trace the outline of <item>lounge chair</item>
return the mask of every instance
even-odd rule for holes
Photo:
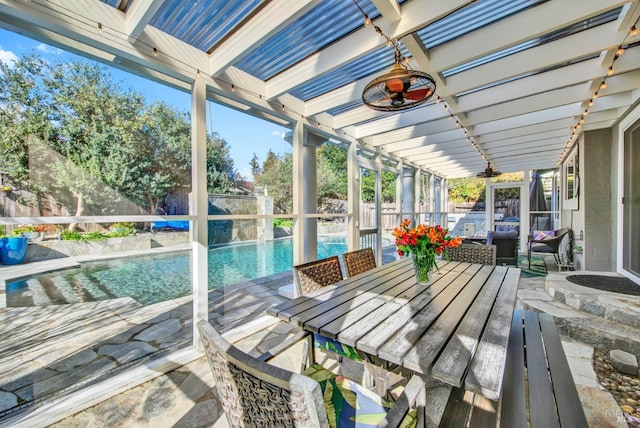
[[[567,228],[561,228],[563,229],[548,231],[534,231],[533,234],[528,236],[527,252],[529,267],[531,266],[531,257],[532,253],[540,253],[553,254],[556,263],[561,265],[561,256],[560,252],[561,244],[565,236],[568,235],[571,243],[571,229]]]

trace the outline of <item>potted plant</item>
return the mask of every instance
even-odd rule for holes
[[[0,240],[0,261],[2,264],[11,265],[19,264],[23,262],[26,256],[27,250],[28,239],[21,234],[15,234],[15,229],[10,236],[5,235],[5,230],[3,227],[0,231],[1,235]]]

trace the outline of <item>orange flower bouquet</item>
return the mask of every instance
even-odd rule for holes
[[[459,237],[454,238],[447,235],[448,229],[444,228],[439,225],[433,226],[429,226],[421,224],[412,229],[410,226],[412,221],[405,219],[398,228],[394,229],[393,234],[399,256],[412,255],[416,271],[416,276],[419,283],[427,283],[434,268],[437,270],[436,256],[441,256],[447,259],[447,249],[460,246],[462,241]]]

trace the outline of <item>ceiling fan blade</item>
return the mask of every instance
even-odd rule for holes
[[[423,99],[429,95],[432,91],[428,88],[423,88],[425,89],[419,89],[408,91],[404,94],[405,98],[415,101],[418,101]]]

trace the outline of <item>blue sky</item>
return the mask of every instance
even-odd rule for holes
[[[291,151],[291,146],[283,140],[281,136],[285,131],[284,127],[208,101],[207,128],[215,131],[226,140],[230,147],[230,154],[234,161],[234,166],[246,179],[253,180],[250,170],[249,162],[255,152],[261,162],[265,160],[267,153],[269,149],[278,154]],[[37,52],[42,58],[54,61],[64,61],[80,58],[75,55],[32,39],[24,37],[18,34],[0,29],[0,60],[5,62],[12,61],[26,53],[33,51]],[[144,95],[148,101],[159,100],[175,107],[181,111],[190,112],[190,94],[182,92],[140,77],[121,71],[117,68],[109,67],[114,78],[124,86],[128,86],[133,88]]]

